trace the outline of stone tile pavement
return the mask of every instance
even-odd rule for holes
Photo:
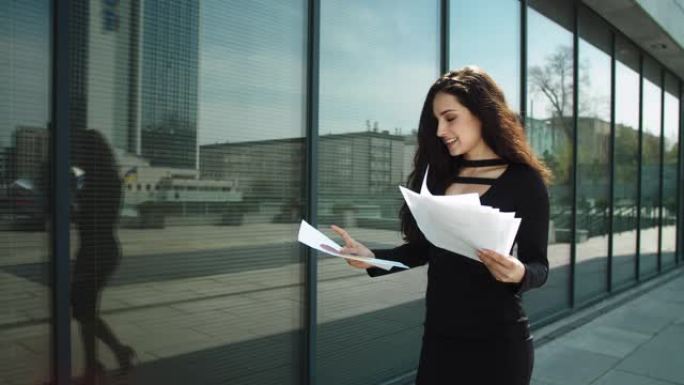
[[[667,385],[684,384],[684,275],[680,268],[668,274],[672,279],[572,330],[546,342],[536,349],[533,385]]]

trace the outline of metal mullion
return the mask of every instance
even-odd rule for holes
[[[520,56],[520,107],[520,118],[524,128],[525,127],[527,106],[527,0],[520,0]]]
[[[638,109],[639,113],[638,132],[638,159],[637,182],[637,225],[636,248],[636,261],[635,265],[636,281],[640,283],[641,277],[640,272],[641,254],[640,250],[641,238],[641,204],[642,182],[642,168],[643,126],[643,93],[644,83],[643,79],[644,75],[644,54],[639,50],[639,104]]]
[[[659,145],[660,149],[659,160],[660,165],[659,170],[659,190],[658,194],[659,198],[658,213],[657,261],[657,272],[662,273],[662,224],[663,191],[664,185],[663,181],[664,173],[664,126],[665,116],[664,112],[665,92],[665,69],[661,65],[660,78],[660,89],[661,93],[660,116],[660,134]]]
[[[313,227],[317,227],[318,175],[318,147],[319,143],[318,132],[319,89],[320,37],[320,0],[308,0],[308,7],[307,30],[308,34],[307,45],[307,63],[306,74],[307,78],[306,93],[306,127],[305,150],[306,164],[305,168],[306,194],[306,219]],[[305,312],[305,361],[303,365],[303,383],[309,385],[317,384],[316,373],[317,320],[317,281],[318,277],[316,253],[313,249],[306,247],[302,250],[306,263],[306,275],[305,279],[306,287]]]
[[[449,21],[450,17],[450,0],[441,0],[440,19],[440,59],[440,75],[444,74],[450,70],[450,30],[450,25]]]
[[[613,289],[613,243],[614,239],[613,235],[614,209],[615,185],[615,164],[616,112],[615,94],[616,94],[616,34],[611,30],[611,82],[610,89],[611,93],[610,106],[610,141],[609,186],[610,195],[609,200],[608,244],[607,277],[607,289],[610,294]]]
[[[51,225],[51,242],[52,304],[52,372],[56,385],[66,385],[71,383],[70,309],[70,257],[69,253],[70,243],[70,129],[70,65],[69,26],[72,21],[70,12],[71,2],[67,0],[58,0],[51,3],[52,25],[52,48],[51,133],[51,149],[50,153],[51,167],[49,190]]]
[[[576,200],[577,192],[577,151],[578,135],[577,131],[578,121],[578,78],[579,68],[578,64],[579,48],[578,46],[579,40],[578,32],[580,0],[573,1],[573,115],[572,119],[573,123],[572,146],[573,150],[572,159],[572,190],[571,235],[570,264],[570,275],[569,280],[570,286],[569,297],[570,307],[574,309],[575,303],[576,271],[576,238],[577,204]]]
[[[682,244],[684,240],[684,231],[682,231],[682,217],[684,214],[683,206],[684,200],[681,195],[684,193],[681,188],[683,174],[684,160],[682,150],[684,147],[681,142],[684,138],[684,104],[682,99],[683,87],[682,81],[680,79],[678,88],[679,109],[678,152],[677,183],[677,214],[678,212],[676,223],[677,233],[676,237],[678,239],[675,246],[675,262],[678,266],[681,260]]]

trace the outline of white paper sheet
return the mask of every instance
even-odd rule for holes
[[[302,219],[298,234],[298,241],[324,253],[335,256],[348,259],[362,261],[389,271],[393,267],[398,267],[408,269],[409,267],[399,262],[380,259],[341,254],[339,251],[342,247]]]
[[[420,195],[406,188],[399,186],[401,192],[420,229],[428,240],[436,246],[465,256],[481,262],[476,253],[477,249],[486,248],[494,250],[507,256],[511,249],[520,224],[521,219],[514,216],[515,212],[502,212],[498,209],[488,206],[481,205],[478,193],[469,193],[454,195],[433,196],[427,186],[428,167],[425,174],[421,188]]]

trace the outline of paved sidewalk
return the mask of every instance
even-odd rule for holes
[[[684,384],[684,273],[681,268],[675,271],[676,277],[646,293],[547,343],[536,349],[533,385],[663,385]]]

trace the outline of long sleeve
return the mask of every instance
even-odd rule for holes
[[[397,247],[389,249],[371,249],[376,258],[400,262],[412,268],[415,267],[426,264],[428,261],[429,243],[426,241],[416,243],[406,243]],[[371,267],[366,270],[369,276],[374,277],[404,271],[405,269],[395,267],[389,270],[385,270],[377,267]]]
[[[532,177],[525,181],[518,195],[517,216],[522,218],[517,238],[517,252],[518,258],[525,266],[525,273],[521,282],[513,285],[515,293],[520,294],[531,289],[542,286],[547,281],[549,270],[549,264],[547,255],[549,222],[549,202],[548,191],[541,177],[535,172],[531,172]]]

